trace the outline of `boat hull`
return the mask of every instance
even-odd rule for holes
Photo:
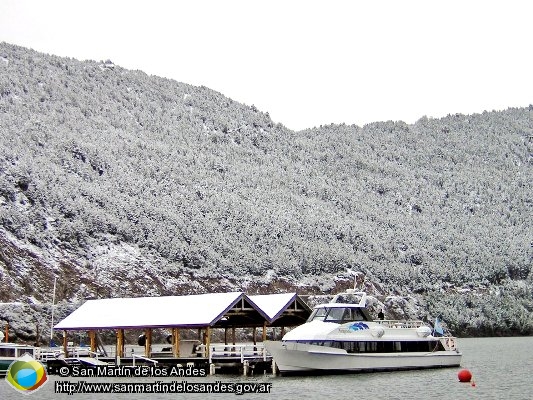
[[[376,353],[347,353],[345,350],[292,342],[278,342],[265,342],[265,347],[272,356],[281,374],[302,373],[348,373],[382,371],[449,367],[460,366],[462,354],[455,351]]]
[[[7,374],[7,371],[9,367],[15,360],[14,358],[0,358],[0,376],[3,376]]]

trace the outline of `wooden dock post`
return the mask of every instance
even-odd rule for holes
[[[65,329],[63,332],[63,346],[64,354],[65,358],[68,358],[68,351],[67,336],[67,332]]]
[[[267,337],[267,330],[266,332],[267,326],[267,322],[265,321],[264,320],[263,324],[262,341],[265,342]]]
[[[173,329],[172,327],[172,339],[173,357],[180,357],[180,332],[179,328],[174,327]]]
[[[152,333],[152,329],[148,328],[146,329],[145,330],[145,357],[150,357],[151,353]]]
[[[116,353],[117,357],[122,358],[124,357],[124,329],[118,329],[117,332],[116,351]]]
[[[206,338],[205,342],[206,348],[206,352],[205,356],[208,358],[210,358],[210,351],[211,333],[211,328],[212,327],[208,326],[206,328]]]
[[[93,358],[97,349],[96,338],[96,333],[94,330],[90,330],[88,333],[89,338],[90,342],[90,348],[91,354],[89,355]]]

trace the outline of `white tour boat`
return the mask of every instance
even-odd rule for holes
[[[264,346],[272,356],[281,374],[300,373],[325,373],[360,372],[448,367],[460,366],[462,354],[458,351],[456,338],[451,336],[438,336],[429,325],[421,321],[373,320],[366,309],[366,293],[349,290],[345,293],[336,295],[331,303],[316,306],[306,323],[290,331],[279,341],[267,341]],[[438,332],[440,327],[435,327]]]

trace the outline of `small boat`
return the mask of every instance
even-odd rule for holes
[[[284,335],[281,341],[267,341],[264,346],[272,356],[279,370],[282,375],[300,373],[347,373],[415,369],[459,366],[462,356],[457,347],[457,339],[452,336],[440,336],[434,330],[441,332],[440,327],[435,329],[422,321],[373,320],[366,307],[367,293],[350,289],[343,293],[336,295],[330,303],[318,305],[314,309],[307,322]]]
[[[30,345],[26,345],[11,343],[4,343],[0,343],[0,376],[6,375],[9,367],[14,361],[20,358],[26,354],[30,355],[32,358],[37,359],[39,358],[39,348]]]

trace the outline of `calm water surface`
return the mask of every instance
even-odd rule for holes
[[[272,383],[271,394],[246,394],[236,398],[289,400],[296,399],[308,400],[343,399],[433,399],[437,400],[450,399],[533,399],[533,337],[518,337],[516,338],[495,338],[459,339],[459,346],[463,354],[462,367],[431,370],[328,376],[298,377],[275,377],[270,375],[255,377],[242,377],[223,375],[205,378],[188,378],[187,381],[200,383],[221,381],[223,383]],[[235,398],[235,394],[78,394],[71,395],[54,393],[54,382],[61,380],[76,381],[76,378],[61,378],[57,376],[51,376],[45,386],[37,392],[30,395],[18,394],[0,377],[0,399],[4,400],[33,398],[46,400],[57,399],[145,399],[149,400],[178,399],[204,399]],[[153,382],[161,379],[153,378],[86,378],[85,381],[100,382],[122,382],[126,383],[134,381]],[[462,368],[468,368],[472,373],[476,385],[458,382],[457,373]],[[164,378],[167,382],[173,379]]]

